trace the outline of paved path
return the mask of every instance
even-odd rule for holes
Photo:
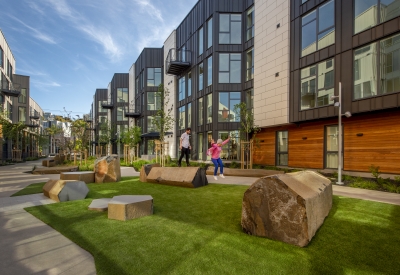
[[[55,203],[41,194],[13,197],[9,196],[33,183],[45,182],[49,179],[59,179],[59,175],[34,175],[23,172],[31,171],[34,166],[41,166],[41,161],[37,161],[7,166],[0,166],[0,275],[17,274],[96,274],[94,260],[91,254],[81,248],[53,229],[23,210],[25,207]],[[334,185],[332,192],[336,195],[400,205],[400,194],[389,193]],[[240,177],[227,177],[223,179],[214,180],[213,176],[207,176],[209,183],[251,185],[258,178]],[[121,176],[139,176],[139,172],[135,172],[133,168],[121,167]]]

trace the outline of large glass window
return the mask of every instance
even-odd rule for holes
[[[139,77],[136,78],[135,89],[135,93],[137,96],[139,89]]]
[[[0,67],[4,68],[4,53],[2,48],[0,46]]]
[[[378,24],[392,19],[400,15],[400,0],[354,0],[354,32],[355,34],[372,27]]]
[[[225,140],[230,136],[231,137],[230,142],[222,146],[222,150],[220,155],[221,159],[230,159],[235,160],[239,159],[240,155],[240,135],[239,131],[219,131],[218,134],[218,138]]]
[[[276,156],[276,165],[283,166],[287,166],[288,164],[288,131],[279,131],[277,132],[276,141],[276,149],[277,147]]]
[[[376,44],[375,43],[354,51],[354,64],[353,62],[354,70],[354,99],[364,98],[377,95],[377,68],[376,64],[377,60]]]
[[[253,79],[254,71],[254,50],[253,48],[247,52],[246,55],[246,81]]]
[[[26,103],[26,99],[27,95],[26,92],[26,88],[21,88],[21,93],[19,97],[18,98],[18,102],[21,103]]]
[[[241,83],[241,54],[236,54],[233,53],[229,54],[219,54],[219,83]]]
[[[201,55],[203,52],[204,38],[203,40],[204,35],[203,31],[203,27],[201,27],[198,32],[198,43],[199,41],[198,47],[199,51],[198,55]]]
[[[183,106],[178,109],[178,129],[185,129],[186,122],[185,119],[185,112],[186,114],[185,106]]]
[[[191,127],[192,117],[192,104],[190,103],[188,103],[187,108],[188,116],[187,127]]]
[[[188,82],[187,91],[188,97],[191,96],[192,92],[192,74],[190,71],[187,76],[188,76]]]
[[[246,41],[254,37],[254,6],[247,11],[246,20]]]
[[[147,86],[150,87],[156,86],[156,87],[160,85],[161,83],[161,68],[148,68],[147,71]]]
[[[213,67],[212,60],[212,56],[210,56],[207,60],[207,86],[213,85],[212,84],[212,65]]]
[[[241,44],[241,14],[220,14],[219,35],[219,44]]]
[[[25,122],[26,120],[26,107],[20,107],[22,106],[18,107],[18,121],[21,122]]]
[[[202,63],[198,66],[199,72],[198,70],[199,76],[199,91],[203,89],[203,80],[204,70],[203,63]]]
[[[310,13],[302,17],[302,48],[301,56],[304,56],[328,46],[335,43],[335,36],[334,13],[334,0],[331,0]]]
[[[202,151],[204,150],[203,145],[203,133],[199,133],[198,136],[198,159],[201,160],[203,159],[204,152]]]
[[[213,23],[212,23],[213,21],[211,17],[207,22],[207,49],[211,47],[213,43],[213,27],[212,29]]]
[[[158,92],[147,92],[147,110],[160,110],[161,106],[161,98]]]
[[[383,94],[396,92],[400,92],[400,34],[381,41],[380,43],[381,51],[380,49],[382,61],[381,62],[381,85],[382,83],[381,91]],[[399,8],[400,8],[400,3],[398,4]]]
[[[128,88],[117,88],[117,102],[128,102]]]
[[[157,118],[153,116],[147,116],[147,131],[148,133],[155,132],[156,132],[156,128],[154,124],[154,120]]]
[[[241,93],[239,92],[220,92],[219,95],[218,117],[218,122],[238,122],[240,121],[240,117],[236,115],[233,109],[236,104],[240,104],[241,100]]]
[[[301,110],[328,105],[334,103],[329,99],[334,93],[334,61],[335,60],[331,59],[306,68],[301,70]]]
[[[124,116],[125,112],[124,107],[117,107],[117,121],[128,121],[128,118]]]
[[[326,129],[326,134],[325,138],[326,144],[326,150],[325,154],[326,162],[326,168],[338,168],[338,127],[339,126],[336,125],[332,126],[327,126]]]
[[[198,126],[204,125],[203,124],[204,108],[203,102],[203,98],[199,98],[198,101]]]
[[[185,97],[185,78],[184,76],[179,79],[178,92],[178,97],[179,101],[183,100]]]
[[[207,98],[207,104],[206,115],[207,123],[212,123],[212,94],[208,94],[206,98]]]
[[[251,89],[247,91],[246,92],[246,106],[248,110],[253,111],[254,105],[254,91],[255,90]]]

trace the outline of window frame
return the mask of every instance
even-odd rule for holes
[[[242,75],[242,64],[241,66],[242,60],[242,54],[240,53],[219,53],[219,54],[218,81],[219,84],[240,84],[243,82],[241,81]],[[230,68],[234,68],[236,67],[232,66],[232,62],[238,62],[240,66],[236,66],[237,69],[238,67],[239,71],[239,82],[235,82],[235,81],[231,79],[235,79],[235,78],[233,74],[234,71]],[[220,60],[222,59],[221,58],[227,55],[228,57],[228,70],[226,71],[221,68],[224,62]],[[229,75],[229,82],[221,82],[221,74],[225,74],[228,73]],[[240,60],[236,59],[232,59],[233,54],[234,55],[240,57]]]
[[[242,44],[243,37],[242,36],[242,14],[240,13],[220,13],[219,20],[219,39],[218,41],[220,45],[238,45]],[[235,22],[240,22],[240,32],[238,32],[240,36],[240,42],[236,43],[232,43],[232,23]],[[221,31],[221,25],[222,19],[221,21],[222,16],[227,16],[225,15],[229,15],[229,30],[227,31]],[[229,42],[227,43],[222,43],[221,40],[221,34],[228,34],[229,36]],[[238,20],[233,20],[232,18],[232,14],[233,16],[237,15],[240,16],[240,21]]]
[[[246,41],[248,41],[253,38],[254,38],[254,30],[255,32],[254,21],[255,17],[254,4],[253,6],[249,8],[246,12]],[[251,22],[251,26],[249,26],[249,20],[248,22],[249,16],[249,12],[251,15],[250,14]],[[249,34],[250,32],[251,36],[249,38]]]
[[[236,104],[233,104],[233,106],[231,106],[233,100],[238,100],[237,104],[240,103],[242,99],[241,98],[241,92],[239,91],[222,91],[218,93],[218,121],[219,123],[223,122],[228,123],[232,123],[236,122],[236,123],[240,122],[240,116],[236,115],[234,111],[234,107]],[[228,102],[229,106],[226,106],[222,105],[221,102],[221,95],[223,94],[228,94]],[[223,108],[227,107],[229,109],[221,109],[221,106],[224,106]],[[232,98],[232,96],[238,96],[238,98]],[[233,114],[233,118],[229,118],[232,116]],[[226,118],[223,117],[226,116]]]
[[[213,81],[213,57],[212,55],[207,58],[207,87],[211,86]]]
[[[211,93],[205,96],[206,100],[206,124],[212,123],[213,121],[213,94]]]
[[[245,80],[246,82],[251,80],[254,79],[254,49],[253,47],[247,51],[246,54],[246,76]],[[249,68],[249,62],[248,60],[249,54],[251,52],[251,65]],[[250,72],[250,77],[249,74],[249,70]]]
[[[206,25],[207,27],[207,49],[211,48],[213,45],[213,17],[212,17],[208,20],[207,21]]]
[[[162,85],[162,75],[161,68],[159,67],[155,67],[153,68],[147,68],[147,77],[146,86],[149,87],[158,87],[161,83]],[[160,81],[157,86],[156,83],[157,85],[156,81],[157,79],[156,75],[159,75],[159,81]],[[150,78],[150,72],[152,71],[153,78]],[[150,85],[148,84],[152,82],[153,82],[153,85]]]
[[[284,130],[280,131],[276,131],[276,149],[275,158],[276,166],[288,166],[288,160],[289,142],[289,131],[287,130]],[[280,137],[279,134],[286,132],[286,146],[286,151],[282,151],[281,152],[280,147],[278,142]],[[285,155],[287,156],[286,159],[287,163],[285,164],[280,164],[281,156],[281,155]],[[283,140],[285,137],[283,136],[282,137]]]
[[[117,88],[117,103],[128,103],[129,101],[129,89],[124,87],[125,88]]]
[[[203,26],[199,28],[198,33],[198,56],[202,55],[204,51],[204,30]]]
[[[204,89],[204,64],[202,61],[198,66],[198,91],[200,91]]]

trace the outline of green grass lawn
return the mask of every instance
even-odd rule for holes
[[[23,189],[13,194],[11,197],[18,196],[27,195],[41,193],[44,191],[42,189],[45,184],[45,182],[41,182],[43,183],[39,183],[31,184]]]
[[[242,198],[247,186],[211,184],[205,187],[193,189],[145,183],[140,182],[138,178],[125,178],[120,183],[88,184],[90,190],[87,199],[27,208],[28,212],[42,220],[91,253],[94,257],[98,274],[275,274],[400,274],[400,207],[392,205],[334,196],[332,211],[307,248],[301,248],[280,242],[258,237],[250,236],[242,232],[240,223]],[[107,212],[88,211],[88,206],[94,198],[112,197],[124,194],[152,195],[154,199],[154,215],[124,222],[107,219]]]

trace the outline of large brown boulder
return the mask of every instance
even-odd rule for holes
[[[195,188],[203,186],[208,185],[208,181],[206,176],[205,169],[197,167],[152,167],[152,168],[147,176],[147,182],[154,183],[177,186]]]
[[[142,166],[140,172],[140,181],[143,182],[147,182],[147,176],[150,172],[153,167],[160,167],[160,165],[159,163],[155,163],[153,164],[147,164]]]
[[[90,190],[87,187],[85,182],[81,181],[56,180],[55,180],[50,180],[43,186],[43,194],[53,200],[59,202],[69,201],[76,200],[84,199]]]
[[[242,213],[241,224],[244,231],[249,234],[273,239],[303,247],[307,245],[315,234],[319,227],[323,224],[325,217],[327,217],[332,206],[332,185],[330,180],[315,172],[311,171],[304,171],[294,173],[282,174],[261,178],[251,185],[249,189],[245,192],[242,204]]]
[[[95,183],[116,182],[120,181],[121,177],[120,160],[118,156],[116,155],[109,155],[111,156],[107,156],[99,158],[95,161],[94,165],[95,179]]]

